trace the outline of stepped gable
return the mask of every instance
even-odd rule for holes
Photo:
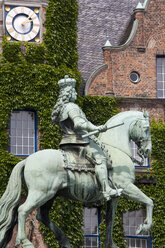
[[[107,32],[108,33],[112,45],[120,45],[122,41],[126,38],[127,32],[126,31],[132,19],[133,11],[136,7],[139,1],[137,0],[112,0],[114,1],[106,0],[99,1],[97,0],[78,0],[79,4],[79,11],[78,34],[78,41],[79,63],[79,70],[81,71],[84,83],[85,83],[89,76],[92,71],[99,66],[103,64],[103,59],[102,46],[105,44]]]

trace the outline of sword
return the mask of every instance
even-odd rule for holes
[[[99,130],[95,130],[95,131],[90,132],[86,134],[82,135],[82,138],[84,138],[88,137],[92,135],[98,134],[100,131]],[[108,130],[119,126],[124,125],[124,122],[111,126],[107,127],[107,131]]]

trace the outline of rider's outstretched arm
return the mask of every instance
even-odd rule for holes
[[[99,130],[101,132],[106,131],[106,129],[107,129],[105,125],[97,126],[93,124],[89,121],[87,119],[84,113],[84,116],[81,116],[79,110],[77,109],[73,109],[75,110],[70,111],[69,116],[72,120],[74,124],[74,128],[78,130],[82,130],[90,132],[92,131]]]

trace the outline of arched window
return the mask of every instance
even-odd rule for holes
[[[29,155],[33,153],[37,150],[37,131],[36,116],[34,111],[16,111],[16,110],[12,112],[10,120],[10,152],[15,155],[21,156],[25,156]]]
[[[138,235],[137,236],[136,231],[139,225],[143,223],[146,217],[146,213],[145,210],[141,209],[141,210],[125,212],[123,215],[123,225],[125,236],[127,243],[127,248],[152,248],[152,240],[150,234],[148,233],[145,235]]]

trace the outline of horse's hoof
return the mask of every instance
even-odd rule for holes
[[[144,234],[143,235],[147,234],[150,229],[152,225],[145,224],[141,224],[138,228],[136,232],[136,235],[139,235],[142,234],[140,235]]]
[[[142,234],[142,229],[143,225],[141,224],[136,231],[136,235]]]

